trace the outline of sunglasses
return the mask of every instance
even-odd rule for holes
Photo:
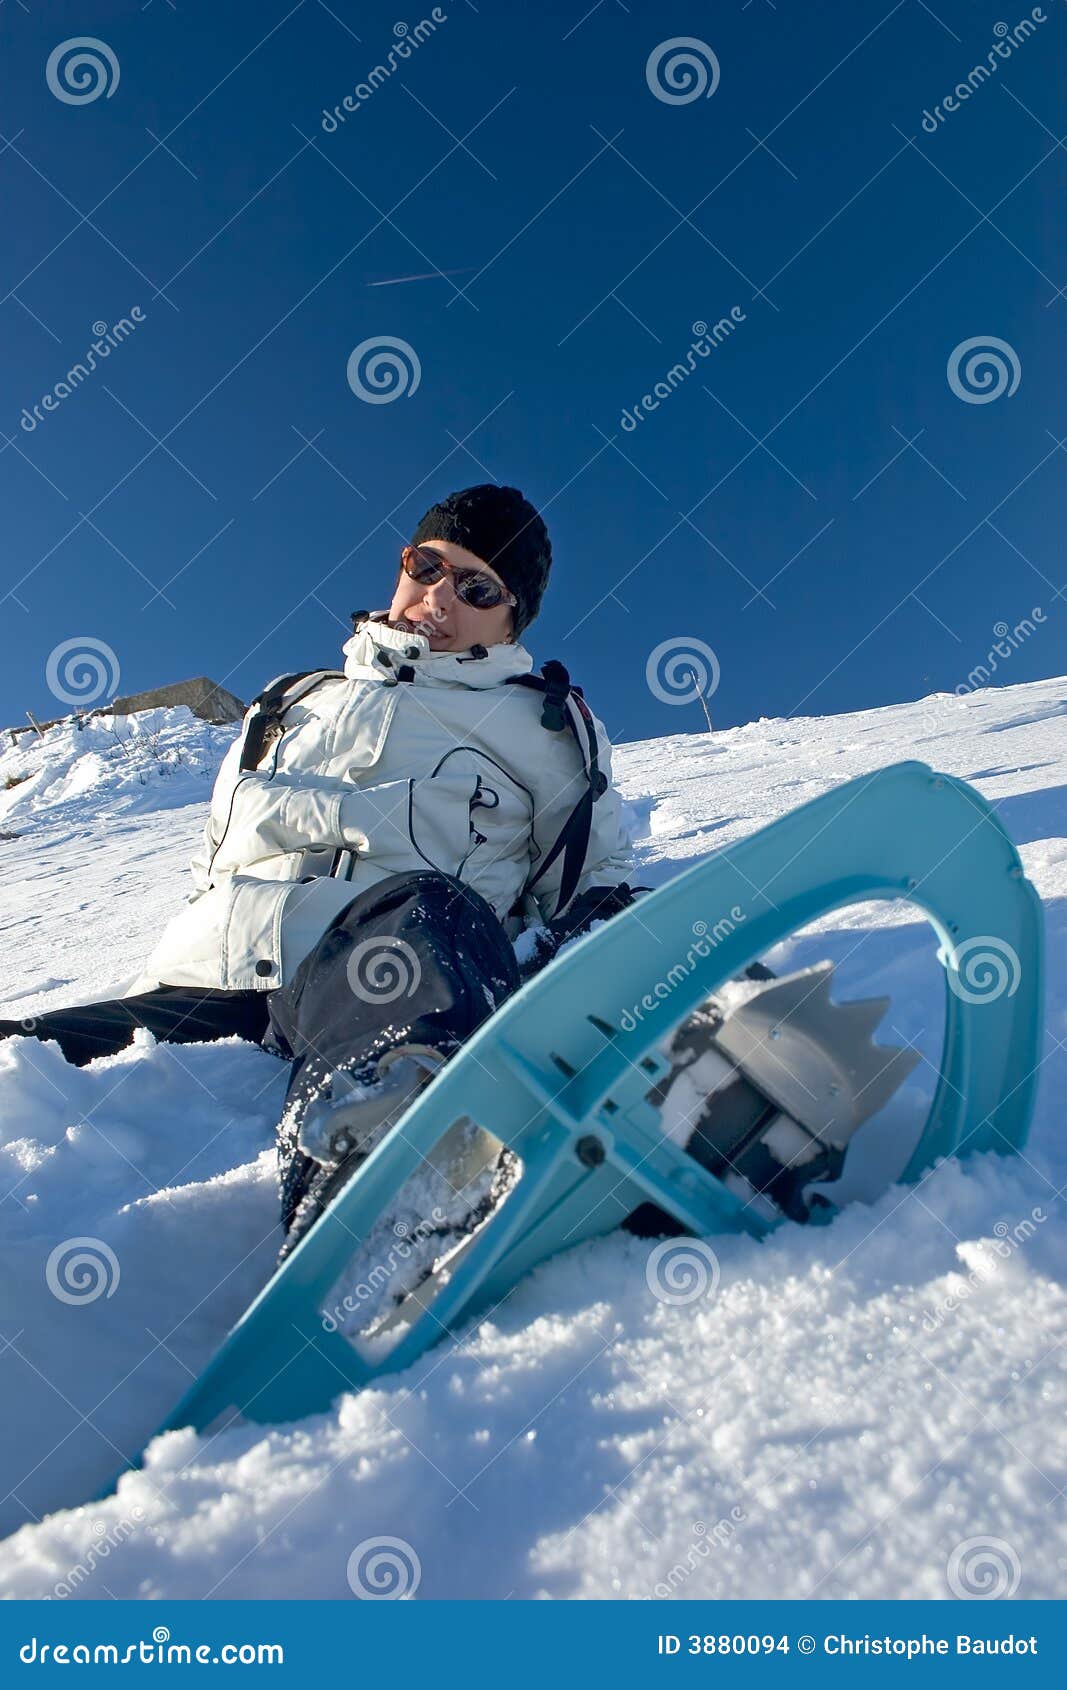
[[[447,576],[457,598],[474,609],[487,610],[502,605],[515,606],[518,599],[485,571],[446,564],[437,553],[417,546],[406,547],[402,555],[402,568],[408,577],[421,585],[434,584]]]

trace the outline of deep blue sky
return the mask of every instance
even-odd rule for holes
[[[545,512],[557,556],[551,594],[528,640],[537,659],[563,657],[618,740],[703,727],[699,707],[663,704],[644,681],[649,651],[670,638],[703,640],[720,662],[715,724],[873,706],[957,686],[990,649],[994,628],[1043,607],[1047,620],[996,676],[1009,682],[1067,671],[1064,600],[1066,295],[1064,105],[1067,17],[1062,0],[1046,0],[1046,22],[930,135],[921,121],[1027,10],[914,0],[727,0],[722,6],[546,0],[534,7],[445,0],[447,19],[334,134],[320,121],[431,8],[278,0],[30,6],[2,6],[3,370],[1,723],[56,712],[45,669],[57,643],[90,635],[114,648],[124,691],[205,672],[247,697],[276,672],[336,663],[350,608],[386,604],[399,546],[427,505],[453,488],[488,479],[518,484]],[[378,335],[408,341],[422,366],[417,392],[382,405],[359,400],[345,378],[352,348]],[[114,94],[74,106],[52,95],[44,67],[60,41],[87,34],[107,42],[121,67]],[[653,96],[645,76],[650,52],[675,36],[703,40],[721,67],[714,95],[674,105]],[[1017,392],[980,405],[956,397],[945,372],[954,347],[990,335],[1010,344],[1021,370]],[[145,316],[136,333],[30,434],[19,420],[90,346],[93,322],[113,323],[137,305]],[[745,321],[638,429],[619,421],[690,349],[694,321],[716,322],[737,306]],[[370,283],[433,271],[461,273],[377,288]]]

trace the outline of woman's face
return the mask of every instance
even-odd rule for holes
[[[506,641],[512,633],[513,608],[507,602],[486,610],[474,608],[457,597],[447,571],[440,580],[431,584],[419,584],[401,568],[389,612],[390,623],[404,622],[427,637],[432,651],[465,651],[477,643],[487,647]],[[436,539],[420,543],[420,550],[435,553],[444,564],[463,569],[477,569],[499,583],[500,579],[486,563],[458,544]]]

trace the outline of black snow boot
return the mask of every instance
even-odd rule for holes
[[[514,950],[490,905],[467,885],[433,870],[388,877],[360,895],[338,915],[289,983],[271,996],[269,1044],[295,1060],[278,1135],[283,1225],[288,1235],[281,1255],[286,1256],[436,1071],[520,983]]]

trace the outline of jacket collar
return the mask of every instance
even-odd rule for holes
[[[387,612],[375,612],[361,622],[343,648],[345,659],[345,676],[351,679],[395,680],[399,668],[406,665],[414,669],[413,684],[439,684],[479,689],[501,685],[512,675],[528,674],[534,665],[530,654],[521,644],[498,644],[485,648],[485,655],[475,657],[469,652],[433,652],[424,636],[404,631],[388,625]]]

